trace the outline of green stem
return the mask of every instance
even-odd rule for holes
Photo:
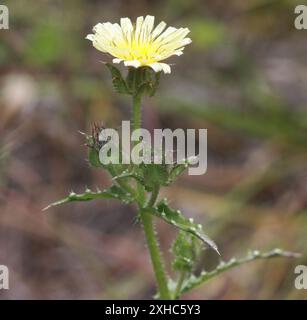
[[[173,299],[178,299],[176,298],[180,295],[180,291],[182,287],[184,281],[186,277],[186,272],[184,271],[182,272],[181,272],[178,280],[175,292]]]
[[[141,96],[139,95],[134,95],[133,98],[133,113],[132,118],[133,116],[132,122],[133,126],[132,127],[133,130],[139,129],[141,126]]]
[[[143,226],[149,252],[157,283],[160,299],[171,299],[167,283],[167,278],[162,259],[162,257],[155,232],[154,227],[152,216],[147,209],[152,208],[156,202],[159,192],[159,188],[155,188],[145,208],[140,208],[140,215]],[[133,98],[133,113],[132,118],[133,124],[132,129],[135,130],[141,128],[141,96],[136,94]]]
[[[165,272],[161,254],[157,239],[154,228],[153,219],[152,215],[148,211],[147,213],[146,209],[141,211],[141,219],[143,224],[145,236],[147,241],[147,244],[149,251],[156,279],[159,292],[160,299],[164,300],[167,299],[171,299],[167,283],[167,277]],[[148,204],[147,208],[151,208],[153,206],[158,195],[158,188],[157,191],[154,191]]]
[[[132,130],[140,129],[142,120],[141,107],[141,96],[137,94],[133,95],[133,103],[132,126]],[[140,201],[144,201],[146,196],[142,185],[138,182],[136,183],[137,189],[138,197]]]

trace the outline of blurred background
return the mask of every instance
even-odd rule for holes
[[[82,192],[86,186],[104,188],[110,184],[110,178],[104,171],[90,168],[86,160],[87,154],[83,136],[77,131],[90,132],[91,124],[102,121],[107,127],[119,127],[121,120],[130,118],[130,101],[114,93],[109,73],[100,61],[111,61],[108,57],[97,51],[85,37],[97,22],[118,22],[120,18],[150,14],[174,27],[190,27],[193,43],[187,47],[183,56],[172,59],[172,74],[163,76],[158,94],[144,103],[144,128],[208,128],[208,172],[202,176],[182,176],[172,187],[163,189],[163,194],[170,198],[172,205],[204,225],[204,231],[218,243],[223,259],[245,255],[249,248],[267,250],[277,247],[303,253],[299,260],[283,259],[255,262],[226,273],[183,297],[187,299],[307,299],[306,290],[296,290],[294,286],[294,266],[307,263],[307,89],[307,30],[298,31],[294,27],[294,7],[304,1],[278,0],[215,0],[97,1],[73,0],[57,1],[12,0],[1,2],[10,8],[10,30],[0,30],[0,263],[10,268],[10,290],[0,290],[0,298],[5,299],[113,299],[151,299],[155,291],[154,279],[141,228],[134,222],[136,208],[111,200],[69,204],[41,212],[46,205],[67,195],[69,191]],[[166,258],[170,261],[169,247],[176,235],[176,229],[158,221],[160,239]],[[201,261],[208,270],[215,265],[216,257],[208,250]]]

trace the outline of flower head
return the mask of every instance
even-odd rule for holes
[[[166,22],[159,23],[154,29],[154,17],[148,15],[144,18],[143,16],[138,17],[134,25],[129,18],[121,18],[120,23],[98,23],[93,29],[94,34],[89,34],[86,38],[92,41],[94,47],[100,51],[108,53],[114,57],[113,63],[117,63],[124,62],[124,66],[131,66],[136,68],[145,66],[149,66],[156,72],[162,71],[169,74],[171,71],[169,64],[159,62],[174,55],[181,56],[185,46],[191,43],[191,39],[185,36],[190,32],[188,28],[178,28],[170,27],[166,28]]]

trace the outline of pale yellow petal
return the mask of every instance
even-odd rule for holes
[[[139,43],[139,39],[143,23],[144,19],[143,16],[139,16],[141,17],[138,17],[136,21],[135,34],[134,40],[137,45]]]
[[[169,65],[164,63],[159,63],[155,62],[157,63],[152,63],[148,65],[156,72],[158,72],[162,71],[167,74],[170,73],[171,73],[171,69]]]
[[[117,63],[117,64],[123,61],[123,59],[115,58],[111,61],[113,61],[113,63]]]
[[[145,18],[145,19],[143,23],[142,28],[143,32],[147,34],[149,36],[151,33],[153,29],[154,25],[154,20],[155,20],[154,16],[147,15]]]
[[[113,63],[118,63],[122,62],[127,66],[138,68],[142,66],[148,66],[157,72],[163,71],[165,73],[170,73],[171,69],[168,64],[159,62],[174,55],[179,56],[183,54],[184,47],[192,41],[185,36],[189,33],[189,28],[178,28],[170,27],[166,28],[166,22],[161,22],[154,28],[155,17],[148,15],[144,18],[143,16],[137,18],[135,27],[129,18],[121,18],[120,24],[108,22],[96,24],[93,29],[94,33],[86,36],[86,39],[90,40],[95,48],[114,57]]]
[[[159,23],[154,30],[152,34],[152,39],[154,39],[161,34],[164,29],[165,29],[166,25],[166,23],[162,21],[162,22]]]
[[[85,39],[87,39],[91,41],[93,41],[94,37],[94,35],[92,34],[88,34]]]
[[[120,25],[121,23],[121,28],[123,36],[123,37],[127,43],[130,43],[131,41],[131,36],[133,32],[133,26],[131,20],[128,18],[121,18]]]
[[[124,65],[127,66],[129,66],[137,68],[141,66],[140,62],[137,60],[133,60],[131,61],[124,61]]]

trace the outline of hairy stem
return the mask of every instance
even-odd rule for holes
[[[134,95],[133,98],[133,107],[132,122],[133,126],[132,129],[135,130],[140,128],[141,126],[141,96],[139,95]]]
[[[151,208],[154,204],[157,198],[160,189],[156,189],[158,190],[153,191],[152,195],[146,208],[141,211],[141,218],[143,225],[149,251],[157,283],[157,286],[159,291],[159,295],[161,299],[171,299],[167,283],[167,277],[164,269],[164,265],[162,259],[162,257],[159,246],[154,229],[153,219],[152,215],[145,209]]]
[[[173,299],[177,299],[177,298],[180,294],[181,289],[184,281],[186,277],[186,272],[184,271],[182,271],[179,276],[175,292],[173,298]]]
[[[167,283],[167,278],[157,238],[155,233],[153,221],[152,216],[147,209],[152,208],[156,202],[159,192],[159,188],[155,188],[145,208],[140,208],[140,215],[144,230],[145,236],[151,259],[151,260],[155,275],[160,298],[163,299],[171,299]],[[133,95],[133,111],[132,120],[133,124],[132,129],[135,130],[141,127],[141,95]]]

